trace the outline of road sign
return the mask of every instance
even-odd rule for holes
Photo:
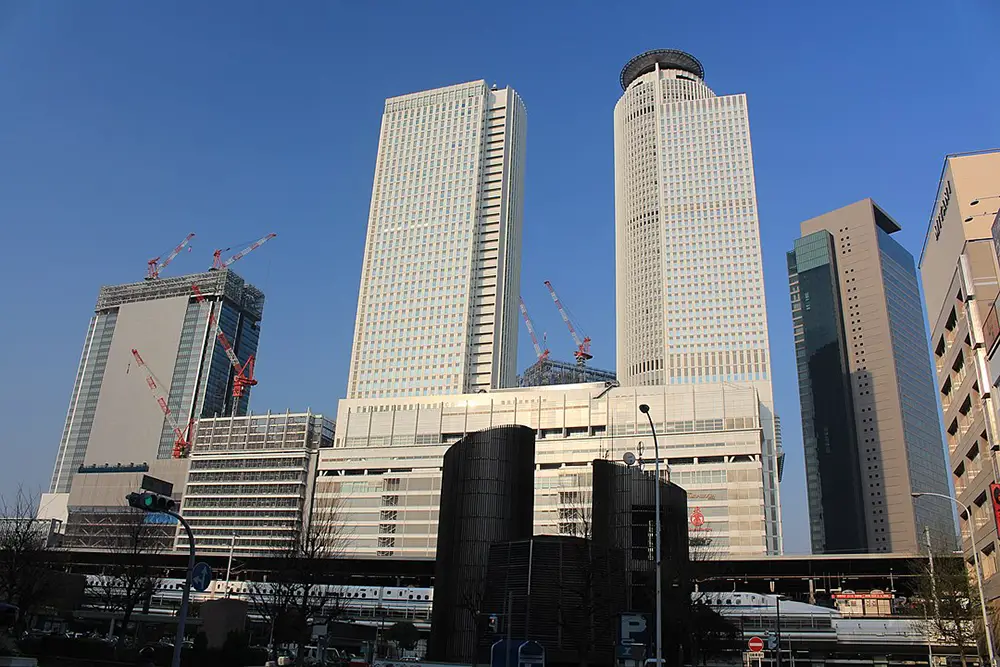
[[[649,643],[650,625],[646,614],[631,612],[627,612],[620,615],[619,634],[618,638],[620,644],[645,644]]]
[[[196,591],[203,592],[207,590],[212,580],[212,573],[211,568],[206,562],[198,562],[193,568],[191,576],[191,582],[192,586]]]
[[[748,647],[751,652],[759,652],[763,651],[764,647],[764,641],[759,637],[751,637],[748,642]]]
[[[623,660],[631,660],[640,661],[645,660],[646,646],[637,644],[633,645],[625,644],[620,644],[616,646],[616,658]]]

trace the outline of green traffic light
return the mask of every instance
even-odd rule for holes
[[[143,501],[146,507],[151,508],[153,507],[154,501],[154,497],[151,495],[145,495],[143,499]]]

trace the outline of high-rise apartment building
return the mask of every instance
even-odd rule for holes
[[[234,409],[232,391],[234,370],[207,317],[211,309],[242,362],[256,352],[265,295],[229,269],[121,285],[102,287],[89,327],[54,468],[49,497],[43,499],[43,505],[60,504],[51,494],[68,494],[77,471],[81,466],[147,462],[171,458],[176,437],[132,356],[132,348],[139,350],[145,363],[155,375],[176,421],[183,427],[197,417],[246,412],[250,394],[246,391]],[[196,300],[191,287],[197,284],[205,300]]]
[[[483,80],[390,98],[384,109],[369,218],[347,394],[352,399],[472,392],[516,385],[516,355],[526,124],[525,107],[513,88],[489,88]]]
[[[971,509],[972,517],[964,508],[958,513],[965,557],[971,565],[974,548],[979,554],[986,583],[986,597],[992,601],[1000,596],[1000,580],[997,576],[997,535],[988,486],[998,479],[996,450],[1000,443],[997,421],[996,387],[989,371],[988,354],[997,337],[995,306],[998,294],[998,261],[991,230],[1000,197],[1000,150],[946,156],[937,189],[919,264],[931,335],[931,341],[956,499]],[[930,496],[915,500],[919,508],[948,502]],[[976,544],[972,545],[970,521],[974,521]]]
[[[764,408],[763,482],[772,525],[780,525],[778,484],[780,463],[778,423],[773,414],[768,335],[755,188],[746,95],[717,95],[704,83],[704,70],[697,58],[675,49],[644,52],[627,63],[621,74],[622,95],[614,110],[617,321],[617,377],[623,386],[726,382],[753,383]],[[771,534],[770,551],[780,552],[780,533]]]
[[[802,235],[787,255],[799,384],[812,547],[813,553],[918,552],[923,544],[922,528],[929,527],[936,548],[949,551],[954,545],[955,528],[950,507],[941,502],[913,502],[912,492],[949,494],[946,465],[914,259],[891,235],[901,230],[898,224],[869,198],[801,223]]]

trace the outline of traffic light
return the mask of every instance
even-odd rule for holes
[[[497,614],[490,614],[488,618],[488,631],[495,634],[498,630],[498,622],[499,620]]]
[[[134,492],[127,495],[126,500],[131,507],[137,508],[149,512],[165,512],[173,510],[177,504],[172,498],[158,494],[144,491],[145,492]]]

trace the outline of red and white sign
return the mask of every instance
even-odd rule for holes
[[[690,516],[690,520],[692,525],[696,527],[701,527],[705,522],[705,518],[703,513],[701,512],[700,508],[696,507]]]
[[[759,652],[763,651],[764,647],[764,642],[762,638],[758,637],[751,637],[748,642],[748,647],[750,651],[755,652]]]
[[[1000,528],[1000,484],[992,483],[989,486],[990,495],[996,524]]]

